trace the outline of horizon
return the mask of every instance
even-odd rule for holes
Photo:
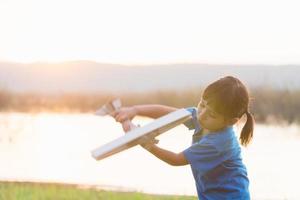
[[[63,63],[50,64],[52,63],[20,64],[0,63],[0,87],[17,92],[37,92],[50,93],[75,92],[94,93],[107,91],[115,94],[133,91],[138,92],[144,91],[174,89],[182,89],[207,85],[208,83],[221,77],[229,75],[238,77],[249,86],[254,87],[267,87],[297,90],[300,90],[300,80],[296,77],[300,70],[299,65],[241,65],[237,66],[233,65],[223,65],[201,64],[192,63],[188,64],[141,65],[137,66],[110,64],[103,64],[89,61],[75,62]]]

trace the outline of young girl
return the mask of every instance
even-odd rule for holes
[[[252,138],[253,134],[254,121],[253,117],[249,112],[249,96],[246,88],[240,80],[231,76],[227,76],[212,83],[205,89],[197,108],[186,108],[191,112],[194,118],[184,124],[190,129],[195,129],[191,146],[180,153],[174,153],[159,147],[151,141],[141,145],[156,157],[174,166],[178,166],[190,164],[196,184],[198,196],[200,200],[209,199],[218,200],[231,199],[236,199],[247,200],[251,198],[248,189],[249,182],[246,169],[242,161],[241,154],[241,149],[233,127],[243,115],[246,115],[247,120],[240,134],[240,141],[242,145],[246,146]],[[131,107],[126,107],[113,114],[116,120],[121,123],[138,115],[157,118],[176,110],[176,108],[160,105],[138,105]]]

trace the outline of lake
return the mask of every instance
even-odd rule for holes
[[[21,113],[0,113],[0,180],[58,182],[97,186],[106,189],[129,191],[139,191],[148,193],[167,194],[196,195],[196,190],[190,166],[178,167],[169,166],[138,146],[130,149],[100,161],[94,160],[91,156],[90,151],[103,144],[123,135],[122,128],[112,118],[106,117],[101,118],[92,114],[78,114],[44,113],[31,114]],[[247,148],[243,148],[243,158],[249,172],[251,195],[253,199],[300,199],[300,192],[298,182],[300,178],[300,163],[299,159],[300,145],[300,125],[272,125],[256,124],[253,142]],[[172,151],[179,152],[190,146],[192,133],[181,125],[160,136],[160,146]],[[149,123],[152,119],[144,118],[136,118],[134,122],[141,125]]]

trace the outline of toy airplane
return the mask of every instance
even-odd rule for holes
[[[150,123],[142,127],[136,126],[129,120],[126,121],[121,125],[125,126],[129,126],[132,128],[126,134],[104,145],[97,148],[91,152],[92,156],[97,160],[100,160],[132,147],[140,144],[146,142],[145,140],[153,140],[157,136],[186,121],[191,118],[191,113],[185,109],[180,109],[170,113],[154,120]],[[96,111],[96,114],[102,116],[108,115],[117,110],[121,108],[121,100],[117,99],[106,104]]]

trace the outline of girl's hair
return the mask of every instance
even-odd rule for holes
[[[241,118],[245,113],[247,117],[247,120],[241,132],[240,137],[241,144],[245,146],[250,142],[253,136],[254,120],[253,115],[249,111],[249,95],[247,89],[243,83],[238,79],[231,76],[227,76],[216,81],[212,83],[205,89],[203,93],[202,98],[207,101],[210,106],[218,113],[224,116],[226,118],[224,119]]]

